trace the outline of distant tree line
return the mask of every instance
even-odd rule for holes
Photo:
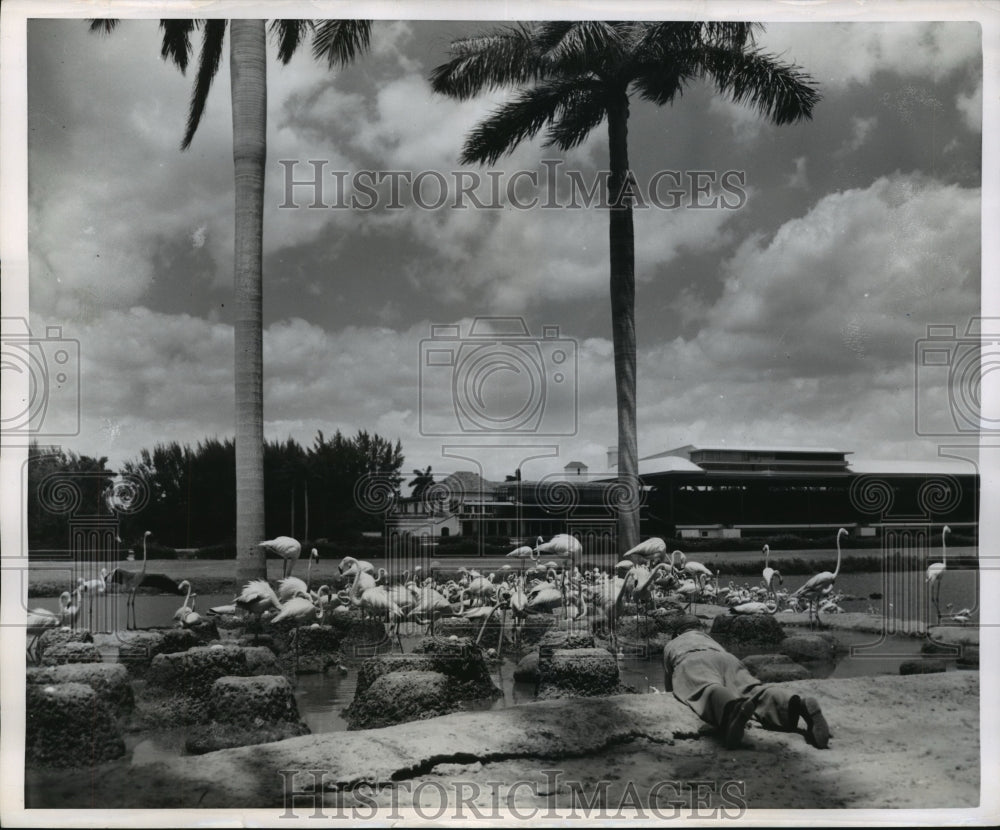
[[[209,438],[193,446],[176,442],[157,444],[115,470],[108,469],[106,457],[95,458],[33,443],[29,451],[27,507],[30,549],[71,549],[72,523],[85,515],[108,521],[116,518],[122,547],[135,549],[148,529],[157,545],[178,548],[231,547],[235,542],[236,512],[235,485],[235,446],[232,439]],[[338,431],[329,439],[320,430],[309,449],[290,439],[265,443],[266,538],[287,534],[301,540],[342,539],[383,528],[384,516],[364,491],[376,479],[381,493],[398,496],[404,459],[401,444],[363,430],[349,438]]]

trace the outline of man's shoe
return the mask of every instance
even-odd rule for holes
[[[795,696],[792,701],[791,712],[796,723],[800,714],[806,725],[806,735],[807,741],[817,748],[824,749],[828,747],[830,735],[830,729],[817,700],[812,697],[802,697]]]
[[[741,743],[746,724],[754,714],[756,706],[753,700],[746,698],[741,698],[731,702],[727,705],[724,719],[722,735],[725,747],[729,749],[737,748]]]

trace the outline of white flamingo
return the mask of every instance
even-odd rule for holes
[[[819,601],[829,594],[839,573],[842,558],[840,538],[849,534],[845,528],[839,528],[836,538],[837,550],[837,560],[834,572],[824,571],[813,576],[807,582],[794,592],[791,596],[797,599],[803,599],[808,602],[810,623],[815,610],[815,624],[820,625],[819,612]]]
[[[926,582],[930,587],[933,600],[938,616],[938,622],[940,622],[942,616],[940,611],[939,600],[941,579],[946,569],[946,539],[951,530],[949,526],[945,526],[942,530],[942,561],[937,563],[933,563],[927,568],[926,575]]]
[[[625,553],[622,557],[624,559],[629,559],[636,563],[666,556],[666,544],[662,538],[656,537],[652,537],[635,546]]]
[[[201,620],[200,615],[195,611],[194,598],[192,595],[192,586],[189,580],[182,580],[179,586],[188,590],[182,606],[175,611],[173,617],[177,624],[183,627],[189,627],[197,625]]]
[[[534,549],[530,546],[520,546],[506,554],[507,557],[522,558],[538,558],[534,556]]]
[[[27,616],[27,635],[32,638],[28,644],[26,652],[31,659],[37,664],[40,660],[40,654],[37,647],[33,653],[32,648],[37,645],[42,634],[51,629],[57,629],[62,626],[65,612],[70,605],[72,598],[68,591],[62,593],[59,598],[60,610],[56,612],[41,608],[30,609]]]
[[[773,596],[777,593],[773,585],[774,578],[777,577],[779,584],[783,584],[783,579],[779,571],[769,566],[769,556],[770,552],[769,545],[765,544],[763,547],[763,552],[765,556],[765,565],[762,574],[764,584],[768,592]]]
[[[740,615],[767,614],[774,614],[777,609],[777,603],[773,600],[769,600],[765,602],[758,602],[754,601],[742,603],[729,608],[730,613]]]
[[[301,544],[294,538],[287,536],[278,536],[273,539],[260,542],[258,546],[264,548],[265,552],[274,554],[283,560],[282,573],[283,578],[291,574],[293,568],[301,553]]]
[[[284,602],[298,594],[311,595],[310,589],[311,579],[311,570],[314,562],[318,562],[319,557],[318,550],[312,547],[307,565],[307,577],[305,581],[295,576],[288,576],[279,581],[278,589],[277,593],[280,601]]]
[[[266,580],[258,579],[247,583],[241,592],[234,600],[235,606],[257,617],[258,624],[255,636],[255,644],[258,640],[261,618],[265,611],[272,610],[281,611],[283,607],[274,591]]]
[[[550,554],[574,557],[582,554],[583,550],[582,545],[578,539],[569,534],[557,534],[547,542],[536,544],[533,552],[538,556],[545,554]]]

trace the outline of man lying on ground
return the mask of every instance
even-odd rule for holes
[[[781,684],[765,684],[754,677],[738,658],[728,652],[717,642],[701,630],[700,623],[692,619],[665,647],[663,657],[665,690],[672,690],[676,698],[688,706],[705,721],[719,729],[726,748],[736,748],[741,742],[746,724],[753,715],[766,728],[783,731],[797,731],[800,717],[804,722],[806,740],[820,750],[828,746],[830,731],[816,698],[792,693]]]

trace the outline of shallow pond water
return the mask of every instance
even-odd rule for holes
[[[922,641],[920,637],[878,635],[838,629],[833,632],[849,651],[832,663],[809,667],[815,677],[845,678],[879,674],[898,674],[900,662],[918,657]],[[301,716],[314,734],[342,731],[348,728],[340,712],[353,701],[361,657],[345,657],[340,666],[322,674],[300,674],[295,680],[295,691]],[[628,656],[618,656],[623,684],[642,694],[663,691],[660,655],[643,643],[631,643],[623,649]],[[469,708],[498,709],[534,700],[534,684],[514,682],[513,674],[521,654],[510,650],[492,664],[491,674],[504,695],[494,700],[467,703]],[[183,753],[185,729],[127,735],[128,763],[141,764]],[[845,611],[875,611],[881,616],[886,602],[869,598],[872,593],[883,593],[886,586],[883,574],[846,574],[839,576],[836,589],[857,599],[845,599],[841,604]],[[124,628],[125,595],[94,596],[93,607],[86,596],[76,626],[100,632]],[[978,609],[978,572],[955,571],[942,583],[941,604],[952,603],[954,608]],[[140,628],[168,626],[182,599],[175,596],[139,596],[135,604]],[[401,636],[403,649],[410,653],[425,632],[414,624]],[[198,597],[198,609],[203,613],[211,606],[231,603],[230,595],[207,595]],[[30,599],[29,607],[58,608],[58,600],[54,598]],[[99,638],[108,645],[107,659],[115,659],[114,638]],[[804,581],[804,577],[789,577],[783,586],[792,590]],[[754,581],[721,574],[719,583],[725,585],[731,577],[738,585]],[[946,659],[947,670],[956,670],[955,659]],[[766,651],[757,647],[737,655]]]

